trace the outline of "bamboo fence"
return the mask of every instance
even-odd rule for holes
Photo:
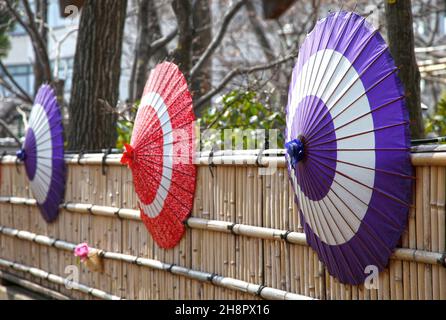
[[[415,149],[412,158],[416,174],[414,197],[407,228],[388,266],[373,283],[373,287],[343,285],[330,276],[311,248],[307,246],[288,179],[282,150],[247,151],[230,154],[226,153],[202,154],[197,158],[198,174],[194,207],[191,218],[187,222],[187,232],[178,246],[170,250],[163,250],[156,245],[140,220],[130,171],[119,163],[120,155],[71,155],[66,158],[69,170],[65,202],[61,207],[59,217],[55,223],[47,224],[41,217],[30,192],[23,167],[15,162],[15,157],[4,157],[0,166],[0,277],[5,274],[9,277],[73,299],[334,299],[357,300],[398,299],[446,299],[445,236],[445,219],[446,147],[420,147]],[[73,254],[74,245],[84,242],[99,250],[104,263],[104,272],[91,272],[83,265],[79,264]],[[77,289],[66,285],[73,269],[79,270]],[[271,175],[262,175],[262,171],[271,166],[277,167]]]

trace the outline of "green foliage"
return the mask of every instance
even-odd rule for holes
[[[116,148],[121,149],[123,149],[125,143],[130,143],[131,136],[133,129],[133,122],[126,120],[118,120],[117,125],[118,138],[117,141]]]
[[[266,133],[268,141],[269,130],[274,129],[278,130],[277,148],[283,147],[283,131],[285,124],[284,113],[272,110],[268,103],[269,95],[262,99],[260,97],[261,95],[253,91],[246,91],[234,90],[223,97],[221,102],[214,105],[207,109],[200,120],[200,126],[202,130],[215,129],[214,131],[210,130],[206,133],[202,134],[202,149],[210,150],[212,146],[218,146],[221,150],[224,144],[229,144],[223,140],[229,138],[223,134],[225,129],[231,129],[233,133],[233,138],[229,140],[229,143],[233,142],[237,143],[236,136],[243,137],[243,149],[260,148],[264,146],[259,144],[259,136]],[[264,133],[257,131],[259,129],[264,131]]]
[[[120,149],[124,149],[124,144],[128,143],[129,144],[130,142],[133,130],[134,123],[133,121],[136,115],[136,112],[139,106],[140,102],[141,101],[137,101],[134,105],[128,112],[127,117],[120,117],[117,121],[117,130],[118,136],[116,146],[116,148]]]
[[[425,126],[427,134],[432,133],[436,136],[446,136],[446,94],[443,94],[443,95],[437,106],[437,110],[435,114],[426,118],[425,121]]]

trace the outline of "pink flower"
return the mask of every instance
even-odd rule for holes
[[[88,256],[90,249],[87,243],[82,243],[78,245],[77,245],[74,251],[74,255],[77,257],[79,257],[83,262],[87,257],[88,259]]]

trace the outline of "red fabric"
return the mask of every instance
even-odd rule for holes
[[[193,123],[195,119],[193,111],[192,99],[188,89],[186,80],[176,65],[172,63],[165,62],[157,66],[151,73],[142,97],[154,91],[159,94],[167,107],[167,115],[169,116],[173,132],[173,160],[171,184],[168,193],[161,210],[156,217],[152,218],[141,210],[141,217],[144,223],[158,245],[163,248],[171,248],[178,244],[184,234],[185,228],[183,224],[192,211],[195,188],[196,170],[193,160],[194,152],[193,146],[194,136]],[[156,99],[147,105],[140,105],[135,122],[131,145],[126,150],[121,161],[129,166],[132,172],[136,192],[141,202],[148,205],[154,202],[159,188],[164,188],[161,184],[165,160],[163,152],[163,148],[167,134],[163,135],[162,127],[167,122],[164,114],[158,115],[154,107],[160,101]]]

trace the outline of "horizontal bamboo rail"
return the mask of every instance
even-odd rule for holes
[[[286,150],[280,149],[272,149],[268,150],[229,150],[217,151],[213,153],[207,152],[196,153],[194,163],[200,166],[207,166],[211,164],[220,165],[239,165],[244,166],[248,165],[266,167],[275,165],[278,167],[284,167],[286,163],[284,155]],[[423,166],[436,165],[434,166],[446,165],[446,146],[442,145],[438,146],[421,146],[413,147],[411,153],[412,164],[415,166]],[[66,164],[93,165],[122,166],[120,161],[122,154],[96,154],[65,154],[65,160]],[[14,156],[8,155],[0,159],[0,164],[16,164],[18,159]]]
[[[305,234],[297,232],[277,229],[253,226],[235,223],[219,220],[212,220],[190,217],[185,223],[188,228],[225,233],[231,233],[235,235],[267,240],[281,240],[293,244],[307,246]],[[117,217],[121,219],[141,220],[139,210],[102,206],[90,204],[66,203],[61,205],[62,208],[70,212],[83,213],[109,217]],[[442,265],[446,267],[446,253],[432,252],[422,250],[403,248],[396,248],[391,258],[395,260],[424,263],[433,265],[438,264]],[[15,205],[21,205],[36,206],[36,199],[32,199],[13,197],[0,197],[0,203],[7,203]]]
[[[216,286],[234,290],[258,296],[265,299],[274,300],[315,300],[309,297],[273,288],[267,287],[228,277],[224,277],[213,273],[199,271],[162,262],[158,260],[151,259],[114,252],[108,252],[95,247],[91,249],[99,251],[99,256],[105,259],[115,260],[153,269],[167,272],[202,282],[206,282]],[[0,234],[10,237],[14,237],[23,240],[68,251],[74,251],[76,244],[71,243],[26,231],[0,226]],[[50,274],[42,270],[28,267],[5,260],[0,259],[0,266],[9,267],[19,271],[23,271],[59,284],[65,284],[64,279],[58,276]],[[108,297],[107,294],[99,292],[100,290],[90,288],[80,285],[78,285],[80,291],[105,299]]]
[[[43,270],[36,268],[27,266],[11,261],[0,258],[0,267],[4,267],[31,274],[32,276],[40,278],[60,285],[65,285],[67,282],[67,280],[57,275],[51,274]],[[117,296],[112,295],[101,290],[89,287],[85,285],[78,283],[68,282],[73,285],[71,286],[72,290],[76,290],[95,297],[105,300],[121,300],[121,298]]]
[[[70,300],[70,298],[60,293],[41,286],[37,284],[20,278],[8,273],[0,271],[0,279],[2,279],[9,282],[26,289],[33,292],[38,293],[56,300]]]

